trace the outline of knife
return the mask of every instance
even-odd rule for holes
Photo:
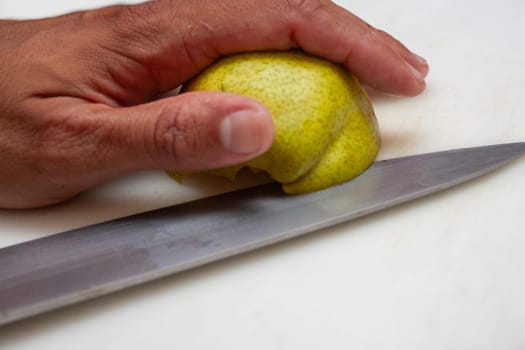
[[[431,153],[375,162],[368,170],[352,181],[318,192],[294,196],[284,195],[277,184],[268,184],[139,214],[65,232],[0,249],[0,325],[113,292],[208,263],[305,234],[412,200],[480,176],[524,154],[525,142],[521,142]]]

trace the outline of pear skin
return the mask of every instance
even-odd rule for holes
[[[380,144],[380,137],[378,125],[372,109],[370,99],[354,77],[352,89],[354,96],[355,109],[350,112],[351,116],[347,120],[341,132],[328,148],[318,163],[307,173],[302,177],[294,182],[282,185],[284,191],[289,194],[298,194],[311,192],[347,181],[361,174],[375,160]]]
[[[375,160],[380,144],[379,129],[370,100],[356,78],[339,65],[297,50],[243,53],[224,57],[207,68],[183,87],[182,92],[193,91],[221,91],[249,96],[263,103],[272,114],[275,131],[274,141],[270,149],[256,159],[233,166],[205,172],[234,179],[237,172],[244,167],[266,171],[273,179],[283,184],[285,193],[296,194],[315,191],[347,181],[363,172]],[[176,177],[181,174],[170,173]]]

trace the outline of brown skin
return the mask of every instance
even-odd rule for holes
[[[29,21],[0,21],[0,185],[0,208],[29,208],[60,202],[94,186],[131,172],[147,169],[202,170],[230,165],[250,159],[264,152],[272,143],[273,127],[269,113],[260,103],[242,96],[207,92],[192,93],[161,99],[155,97],[176,87],[197,73],[221,55],[244,51],[286,49],[295,47],[343,64],[364,83],[388,93],[413,96],[423,91],[429,65],[389,35],[372,27],[351,13],[327,0],[215,0],[176,1],[160,0],[132,6],[116,6],[52,18]],[[235,123],[228,123],[228,133],[221,132],[221,122],[235,112]]]

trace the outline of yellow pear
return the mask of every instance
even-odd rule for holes
[[[263,103],[272,114],[275,131],[274,142],[268,151],[253,160],[229,167],[206,172],[234,179],[237,172],[244,167],[266,171],[275,180],[281,183],[284,191],[290,194],[306,193],[326,188],[349,180],[363,172],[374,161],[380,145],[380,139],[377,121],[369,98],[356,78],[339,65],[297,50],[243,53],[227,56],[218,60],[185,85],[181,91],[221,91],[249,96]],[[171,174],[176,177],[182,174]]]

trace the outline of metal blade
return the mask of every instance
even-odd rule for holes
[[[483,174],[525,153],[525,143],[514,143],[426,154],[376,162],[361,176],[345,184],[311,194],[295,196],[283,195],[277,185],[272,184],[222,195],[136,215],[55,235],[0,249],[0,325],[115,291],[217,260],[301,235],[377,211],[441,190]]]

